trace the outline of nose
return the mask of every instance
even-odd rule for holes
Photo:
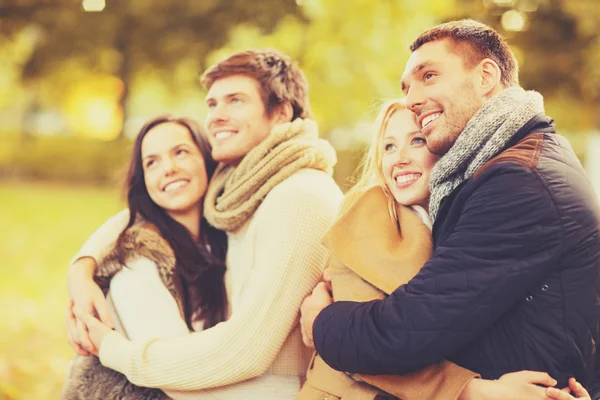
[[[407,108],[414,113],[418,115],[419,109],[424,105],[426,101],[422,88],[417,84],[411,86],[407,93],[406,100]]]
[[[167,157],[162,161],[163,172],[165,176],[169,176],[178,171],[177,161],[172,157]]]
[[[207,127],[210,123],[221,122],[225,122],[229,119],[224,105],[218,104],[210,108],[207,115]]]
[[[399,166],[403,166],[408,165],[412,162],[409,156],[408,146],[400,146],[398,149],[398,158],[395,164],[395,165]]]

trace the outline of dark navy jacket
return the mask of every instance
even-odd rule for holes
[[[581,165],[565,139],[555,134],[552,120],[543,115],[530,120],[515,136],[507,148],[477,171],[476,175],[456,189],[443,203],[434,225],[434,254],[414,279],[399,288],[384,300],[365,303],[337,302],[324,309],[315,321],[313,332],[316,350],[328,364],[338,370],[367,374],[401,374],[411,372],[445,359],[481,374],[483,378],[495,379],[507,372],[522,370],[546,371],[564,387],[569,377],[575,377],[595,395],[600,387],[595,368],[596,344],[599,338],[600,312],[600,209],[596,195]]]

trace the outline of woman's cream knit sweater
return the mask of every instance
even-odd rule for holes
[[[101,363],[125,374],[132,383],[142,386],[188,391],[204,390],[238,383],[265,375],[295,377],[304,376],[311,353],[303,346],[298,325],[299,308],[302,301],[318,282],[329,258],[329,251],[319,242],[336,218],[342,195],[332,178],[324,172],[303,168],[271,190],[250,220],[239,231],[228,234],[229,244],[227,259],[228,271],[226,277],[231,312],[229,320],[207,330],[193,333],[185,337],[132,341],[115,332],[108,335],[102,343],[100,350]],[[104,250],[112,244],[127,220],[124,214],[97,230],[76,257],[90,256],[98,259]],[[235,398],[245,398],[242,390]],[[239,387],[247,387],[249,381]]]

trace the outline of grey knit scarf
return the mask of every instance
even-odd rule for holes
[[[543,99],[541,95],[534,91],[526,91],[520,87],[510,87],[488,100],[475,114],[469,121],[451,149],[440,159],[433,169],[430,181],[431,194],[429,208],[430,217],[435,221],[442,200],[449,195],[463,182],[471,178],[475,172],[505,147],[516,132],[532,118],[536,115],[544,112]]]

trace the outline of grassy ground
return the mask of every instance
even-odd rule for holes
[[[66,342],[64,315],[66,300],[65,273],[70,259],[88,235],[108,217],[123,207],[117,189],[86,188],[56,185],[29,183],[0,183],[0,400],[19,399],[58,399],[64,378],[67,364],[73,354]]]

